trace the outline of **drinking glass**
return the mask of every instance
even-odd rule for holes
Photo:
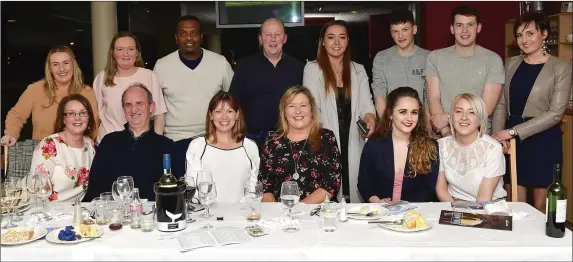
[[[142,213],[141,226],[141,230],[144,232],[149,232],[153,231],[154,227],[155,217],[155,203],[152,203],[149,202],[142,204]]]
[[[338,212],[339,212],[337,208],[331,206],[330,208],[326,209],[323,210],[320,215],[321,219],[321,227],[323,231],[328,232],[333,232],[337,229],[338,225],[338,221],[337,216]]]
[[[211,173],[207,171],[201,170],[197,172],[197,175],[196,184],[199,191],[198,195],[200,199],[198,200],[201,202],[201,194],[206,195],[210,193],[211,191],[212,186],[207,186],[210,185],[214,185],[214,182]],[[209,210],[205,210],[207,211],[200,215],[201,217],[206,218],[210,217]],[[201,186],[202,184],[203,192],[201,192],[201,191]],[[204,208],[206,206],[201,203]],[[216,196],[216,191],[215,194]]]
[[[186,183],[185,200],[186,206],[185,210],[186,214],[186,221],[187,223],[191,223],[195,222],[195,219],[191,218],[189,210],[194,210],[194,206],[192,205],[192,201],[195,196],[196,190],[196,184],[194,179],[193,176],[189,175],[190,176],[185,176],[180,178],[180,182],[181,181]]]
[[[107,201],[110,202],[114,200],[112,192],[104,192],[100,194],[100,196],[102,199]]]
[[[12,217],[14,212],[14,208],[20,200],[22,189],[18,179],[11,177],[7,177],[4,182],[2,188],[2,195],[0,203],[2,207],[7,209],[8,213],[8,223],[1,229],[8,229],[13,228],[18,226],[13,224]]]
[[[34,177],[34,188],[37,196],[42,202],[42,211],[39,212],[38,217],[40,221],[47,221],[52,219],[52,217],[46,213],[46,201],[51,195],[53,190],[51,180],[49,176],[39,175]]]
[[[207,229],[211,229],[212,227],[209,223],[208,218],[212,216],[209,212],[210,211],[210,207],[215,201],[217,196],[217,192],[215,183],[213,182],[202,182],[198,184],[198,186],[199,200],[201,204],[205,209],[205,213],[201,216],[207,218],[207,225],[202,228]]]
[[[263,187],[262,182],[258,181],[247,181],[245,185],[245,197],[244,197],[247,208],[247,221],[259,221],[261,217],[261,202],[263,194]]]
[[[299,228],[294,225],[292,217],[292,208],[299,202],[300,196],[298,185],[297,181],[288,181],[282,183],[281,188],[280,198],[282,203],[288,208],[289,212],[289,225],[284,228],[283,227],[283,231],[291,233],[292,232],[296,232],[300,230]]]
[[[96,197],[91,202],[95,210],[96,222],[99,225],[105,225],[109,223],[109,219],[106,218],[106,208],[109,202],[107,200],[100,197]]]
[[[131,219],[127,205],[132,196],[134,185],[133,177],[129,176],[121,176],[116,179],[117,185],[117,191],[120,196],[122,200],[123,216],[123,220],[122,224],[125,225],[129,224]]]

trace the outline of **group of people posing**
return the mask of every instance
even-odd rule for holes
[[[29,86],[7,116],[2,143],[12,146],[17,142],[21,128],[31,115],[35,145],[29,175],[49,175],[53,184],[52,201],[67,201],[79,197],[87,201],[108,190],[119,175],[132,175],[142,198],[154,199],[153,185],[163,173],[162,154],[173,155],[173,173],[177,176],[193,176],[201,170],[211,172],[218,189],[218,202],[236,202],[242,199],[244,184],[258,179],[263,185],[263,201],[278,201],[283,181],[298,181],[303,203],[320,203],[326,198],[359,202],[393,202],[401,200],[416,202],[461,200],[483,202],[500,200],[508,196],[502,184],[508,183],[504,153],[511,138],[517,139],[518,197],[525,202],[527,186],[533,188],[534,207],[545,211],[545,189],[551,182],[552,165],[562,161],[560,124],[571,90],[571,65],[549,54],[545,42],[549,29],[548,17],[539,13],[525,13],[516,23],[514,33],[522,54],[503,63],[499,55],[476,44],[476,37],[482,29],[479,12],[470,5],[463,5],[452,10],[450,30],[455,39],[455,45],[430,52],[414,44],[417,26],[409,9],[394,10],[390,15],[390,32],[396,45],[378,53],[374,59],[372,86],[363,66],[352,61],[350,54],[351,37],[345,22],[340,20],[329,21],[321,28],[316,61],[305,64],[282,51],[288,37],[279,19],[270,18],[261,25],[259,38],[262,51],[241,62],[234,73],[225,57],[202,48],[201,23],[195,16],[182,16],[177,23],[175,39],[180,49],[158,60],[153,71],[144,68],[140,45],[133,34],[121,31],[111,40],[107,65],[96,77],[92,87],[85,85],[73,53],[68,47],[60,46],[49,51],[45,66],[46,78]],[[364,123],[367,132],[361,132],[358,122]]]

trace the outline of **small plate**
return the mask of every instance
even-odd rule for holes
[[[77,239],[73,241],[65,241],[58,239],[58,235],[60,231],[65,229],[65,227],[60,228],[52,231],[46,235],[46,240],[49,242],[59,244],[75,244],[85,242],[99,237],[104,234],[103,233],[104,231],[102,227],[98,226],[97,227],[97,233],[96,237],[89,238],[87,237],[82,237],[81,239]]]
[[[389,213],[388,209],[383,208],[376,205],[361,205],[353,207],[352,207],[347,210],[347,217],[351,219],[360,220],[377,220],[386,215]],[[366,216],[366,214],[373,211],[378,213],[377,214],[370,216]],[[349,214],[351,213],[362,213],[360,214]]]
[[[427,226],[423,228],[417,228],[409,229],[403,226],[404,225],[388,224],[377,224],[381,227],[391,230],[399,232],[403,232],[407,233],[423,231],[430,229],[432,226],[432,224],[428,223],[427,222]]]
[[[4,242],[0,240],[1,244],[4,245],[20,245],[32,242],[41,238],[45,236],[48,232],[46,228],[40,227],[35,227],[33,236],[30,239],[22,241],[16,242]],[[1,235],[3,235],[10,230],[24,231],[32,227],[15,227],[17,228],[7,229],[2,229],[1,231]]]
[[[245,228],[246,232],[251,236],[254,237],[258,237],[263,236],[269,234],[269,230],[257,225],[253,226],[250,226]]]

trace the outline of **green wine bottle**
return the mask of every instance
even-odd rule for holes
[[[546,209],[546,235],[550,237],[559,238],[564,237],[565,233],[565,226],[567,202],[566,190],[561,180],[561,168],[560,164],[555,164],[554,166],[553,183],[549,186],[547,190]]]
[[[177,185],[177,180],[175,176],[171,173],[171,163],[170,154],[164,154],[163,157],[163,165],[164,173],[161,177],[159,181],[159,187],[176,187]]]

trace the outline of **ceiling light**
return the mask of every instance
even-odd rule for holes
[[[7,22],[10,23],[14,23],[17,21],[13,19],[8,19]]]
[[[72,46],[74,46],[76,44],[73,42],[68,43]]]
[[[359,12],[360,11],[353,10],[349,12],[353,14],[358,14]]]

